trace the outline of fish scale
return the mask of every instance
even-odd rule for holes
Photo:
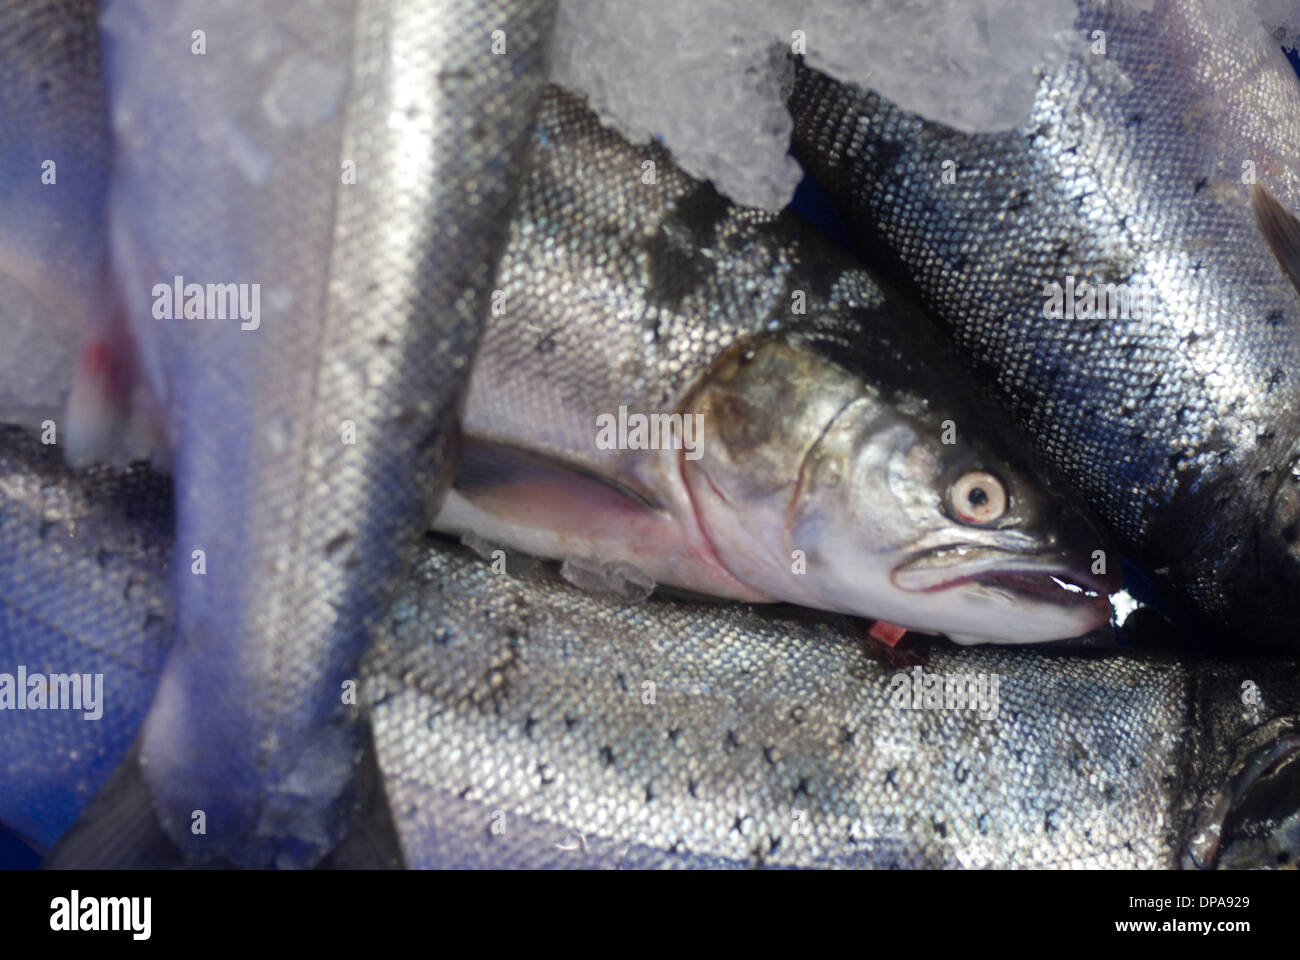
[[[1141,13],[1124,4],[1081,3],[1073,55],[1046,70],[1028,120],[1010,132],[967,135],[909,115],[872,92],[844,85],[799,63],[791,103],[796,154],[842,205],[869,255],[881,255],[916,287],[962,352],[1033,439],[1037,452],[1082,495],[1165,591],[1221,628],[1232,622],[1232,643],[1293,644],[1300,569],[1295,549],[1295,464],[1300,427],[1300,302],[1261,234],[1242,175],[1244,162],[1282,206],[1300,210],[1300,89],[1288,64],[1261,29],[1239,28],[1230,8],[1184,0]],[[1143,317],[1046,319],[1047,283],[1066,284],[1066,277],[1150,291],[1150,308]],[[1105,34],[1106,54],[1090,52],[1095,30]]]
[[[166,586],[173,517],[170,481],[139,464],[126,469],[98,468],[73,473],[63,462],[58,445],[44,445],[18,427],[0,426],[0,673],[13,674],[21,664],[31,673],[103,674],[102,717],[89,723],[78,710],[0,712],[0,820],[42,849],[54,844],[103,784],[136,735],[174,637],[174,619]]]
[[[860,632],[845,618],[781,609],[662,600],[625,604],[577,590],[546,570],[527,575],[494,572],[492,564],[450,544],[430,543],[424,549],[363,667],[364,688],[372,701],[378,755],[407,862],[420,867],[707,867],[756,866],[1158,868],[1176,866],[1209,796],[1229,778],[1238,741],[1296,713],[1300,667],[1293,658],[1231,662],[1142,652],[1051,656],[1035,649],[927,647],[925,672],[999,675],[997,716],[957,709],[910,709],[893,701],[900,672],[862,655]],[[1241,683],[1257,683],[1260,705],[1243,704]],[[1253,851],[1254,863],[1276,863],[1273,852]]]
[[[94,0],[23,0],[0,8],[0,117],[5,118],[0,147],[0,317],[5,329],[7,351],[0,363],[0,418],[34,427],[46,418],[59,416],[76,354],[60,345],[75,342],[85,322],[103,259],[103,205],[108,179],[108,139],[96,7]]]

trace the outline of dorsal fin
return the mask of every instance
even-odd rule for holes
[[[1266,188],[1257,183],[1250,186],[1250,200],[1260,230],[1268,246],[1294,286],[1300,293],[1300,220],[1273,197]]]

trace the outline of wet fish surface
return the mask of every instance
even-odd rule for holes
[[[506,574],[454,544],[429,544],[363,667],[381,768],[408,865],[422,867],[698,867],[763,866],[1148,868],[1295,864],[1300,835],[1294,800],[1299,663],[1293,658],[1223,660],[1145,652],[1050,656],[1040,649],[930,646],[925,667],[896,671],[864,656],[852,620],[790,608],[648,600],[632,605],[577,589],[544,570],[524,575],[511,557]],[[984,707],[970,685],[969,707],[925,705],[925,677],[986,679]]]
[[[0,426],[0,670],[16,686],[7,695],[0,678],[0,821],[40,850],[50,847],[92,799],[134,740],[153,694],[175,631],[166,576],[172,537],[171,482],[140,464],[126,469],[99,467],[74,472],[65,465],[58,445],[43,445],[20,427]],[[57,699],[51,675],[79,675],[82,710],[72,693]],[[46,706],[40,709],[17,709],[17,697]],[[16,679],[21,666],[30,683],[19,687]],[[87,700],[98,689],[97,704]],[[34,700],[38,687],[45,697]]]
[[[1121,3],[1080,3],[1075,53],[1044,73],[1029,119],[1006,133],[966,135],[905,113],[870,91],[846,86],[799,64],[791,104],[796,155],[838,200],[869,255],[882,256],[913,284],[962,352],[1034,439],[1035,450],[1086,499],[1131,556],[1182,609],[1209,621],[1227,644],[1295,645],[1300,588],[1300,303],[1296,299],[1293,216],[1300,207],[1300,92],[1294,73],[1265,32],[1236,25],[1251,10],[1190,0],[1160,1],[1147,13]],[[1094,293],[1111,285],[1099,308],[1056,316],[1069,286],[1083,299],[1085,283]]]
[[[552,4],[515,2],[390,4],[370,0],[279,4],[167,5],[121,0],[104,4],[105,66],[115,151],[108,219],[116,316],[102,317],[90,340],[95,349],[130,349],[138,389],[126,393],[91,375],[80,377],[70,406],[82,455],[102,454],[140,414],[168,447],[178,493],[175,568],[177,640],[139,740],[139,770],[162,826],[186,860],[253,866],[311,867],[345,835],[358,803],[355,775],[367,734],[343,696],[433,500],[451,476],[459,399],[517,179],[517,161],[540,85]],[[58,859],[64,866],[92,856],[96,832],[84,829]],[[192,831],[193,812],[202,810],[207,832]],[[105,802],[98,815],[125,808]]]
[[[104,209],[109,173],[109,152],[96,3],[91,0],[25,0],[0,5],[0,219],[0,323],[6,350],[0,361],[0,420],[37,426],[46,418],[60,418],[76,354],[57,345],[75,342],[83,329],[104,260]]]
[[[658,582],[734,599],[787,601],[946,634],[962,642],[1027,642],[1077,636],[1106,622],[1114,579],[1105,575],[1104,543],[1067,503],[1042,486],[991,408],[979,418],[979,402],[917,306],[820,238],[796,216],[735,207],[708,185],[685,176],[659,146],[635,147],[602,126],[582,101],[556,86],[544,93],[519,208],[496,274],[494,302],[469,387],[464,420],[467,452],[437,527],[564,561],[572,577],[641,591]]]

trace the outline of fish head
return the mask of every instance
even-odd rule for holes
[[[1084,518],[1010,454],[999,451],[997,430],[979,428],[980,418],[946,413],[930,399],[900,393],[863,380],[790,340],[775,339],[726,359],[694,402],[708,424],[699,458],[683,466],[702,527],[724,564],[740,579],[778,599],[884,620],[914,630],[945,634],[960,643],[1049,641],[1081,635],[1107,623],[1112,612],[1106,595],[1119,589],[1118,560]]]

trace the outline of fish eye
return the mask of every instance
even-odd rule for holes
[[[983,471],[971,471],[964,474],[953,483],[949,491],[950,506],[962,522],[983,525],[998,519],[1006,512],[1008,501],[1006,490],[1001,482],[990,473]]]

